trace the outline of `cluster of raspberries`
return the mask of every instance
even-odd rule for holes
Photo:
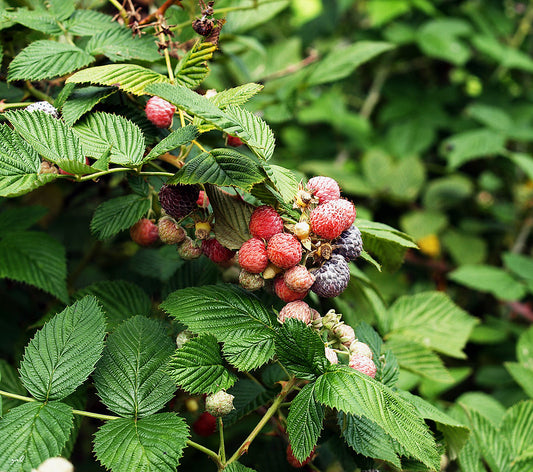
[[[322,297],[334,297],[346,290],[350,277],[348,262],[356,259],[362,252],[362,240],[360,230],[353,225],[357,213],[352,202],[341,198],[339,185],[333,178],[321,176],[311,178],[305,187],[301,186],[295,198],[294,206],[302,213],[297,224],[285,224],[281,216],[272,206],[264,205],[256,208],[252,214],[249,224],[249,230],[252,237],[242,245],[238,253],[238,260],[241,270],[239,281],[242,286],[250,291],[263,287],[265,280],[273,279],[273,289],[277,296],[286,302],[301,300],[311,291]]]
[[[352,368],[373,378],[375,377],[377,370],[376,366],[372,359],[373,355],[371,350],[368,345],[357,340],[355,333],[352,327],[344,323],[341,319],[342,315],[338,314],[331,310],[323,317],[316,311],[303,301],[293,301],[285,305],[280,311],[278,315],[278,321],[283,324],[288,319],[293,318],[301,321],[314,328],[320,334],[321,338],[326,340],[325,345],[325,357],[333,364],[339,364],[339,355],[345,355],[347,364]]]

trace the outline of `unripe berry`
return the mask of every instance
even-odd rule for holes
[[[268,242],[267,247],[268,259],[277,266],[282,268],[287,269],[299,263],[302,257],[302,247],[300,242],[292,235],[288,233],[277,233],[272,236]]]
[[[349,346],[350,354],[351,356],[360,355],[365,356],[372,360],[373,355],[372,351],[368,345],[362,342],[358,341],[353,341]]]
[[[200,190],[198,198],[196,203],[197,203],[198,206],[202,208],[207,208],[209,205],[209,199],[205,191],[204,190]]]
[[[53,164],[48,161],[44,160],[40,163],[40,167],[39,174],[57,174],[59,173],[59,169]]]
[[[238,147],[244,144],[243,143],[243,142],[239,137],[235,136],[228,136],[227,139],[227,144],[232,147]]]
[[[148,101],[145,108],[146,116],[157,128],[167,128],[171,126],[176,107],[162,98],[153,95]]]
[[[192,427],[193,431],[200,436],[207,437],[213,434],[216,430],[216,424],[217,422],[215,417],[207,412],[203,412],[193,424]]]
[[[316,447],[315,447],[308,457],[301,462],[296,459],[294,455],[290,443],[286,449],[286,453],[287,461],[292,467],[297,468],[301,468],[308,464],[313,458],[313,457]]]
[[[266,268],[269,262],[266,246],[263,240],[256,238],[251,238],[242,245],[238,253],[239,265],[248,272],[257,274],[263,272]]]
[[[194,413],[198,411],[199,407],[198,401],[194,398],[188,398],[185,402],[185,406],[188,412]]]
[[[191,238],[187,237],[185,239],[179,247],[177,251],[180,257],[185,260],[190,260],[198,258],[202,255],[202,248],[195,243]]]
[[[259,274],[254,274],[242,269],[239,274],[239,284],[245,289],[251,291],[259,290],[264,286],[265,282],[264,278]]]
[[[172,245],[179,244],[184,241],[185,237],[187,236],[185,230],[180,226],[177,223],[172,217],[165,216],[160,219],[158,223],[158,227],[159,237],[164,244]]]
[[[202,241],[202,252],[214,262],[218,264],[229,261],[235,254],[235,252],[222,246],[219,241],[215,238],[211,238]]]
[[[52,457],[47,459],[42,463],[39,466],[36,470],[36,472],[73,472],[74,470],[73,464],[66,459],[62,457]]]
[[[24,108],[26,111],[31,112],[40,111],[50,115],[58,120],[59,116],[59,112],[53,105],[46,101],[39,101],[30,104]]]
[[[143,218],[133,225],[130,229],[130,235],[133,241],[142,246],[150,246],[158,240],[159,236],[158,231],[158,227],[150,220],[146,218]]]
[[[376,366],[372,360],[366,356],[362,355],[354,355],[350,356],[349,363],[349,367],[350,367],[371,377],[375,378],[377,370]]]
[[[279,275],[274,281],[274,290],[277,296],[282,300],[286,302],[290,302],[298,300],[302,300],[306,296],[308,292],[297,292],[292,290],[285,284],[283,276]]]
[[[206,411],[215,417],[220,417],[224,416],[228,414],[234,409],[233,403],[234,395],[229,394],[222,390],[207,396],[205,402],[206,407]]]
[[[311,323],[312,314],[309,306],[306,302],[300,301],[295,301],[286,304],[281,310],[278,315],[278,320],[283,324],[287,319],[292,318],[302,321],[307,324]]]
[[[310,233],[310,224],[304,221],[295,224],[293,230],[294,234],[299,240],[303,240],[308,238]]]
[[[315,281],[315,277],[309,272],[305,266],[301,265],[297,265],[287,270],[284,274],[284,280],[287,286],[292,290],[299,292],[307,292],[311,287]]]
[[[176,343],[177,349],[181,348],[188,342],[191,337],[191,333],[186,330],[179,333],[176,338]]]
[[[272,279],[281,272],[284,270],[280,268],[271,263],[269,263],[265,270],[264,270],[262,275],[265,280],[269,280]]]
[[[338,357],[335,351],[332,349],[328,347],[325,347],[325,355],[328,360],[331,364],[338,364]]]
[[[197,221],[195,224],[195,237],[200,240],[204,240],[208,238],[211,232],[212,228],[211,224],[207,221]]]
[[[352,327],[343,323],[338,325],[333,329],[333,333],[339,340],[342,344],[348,347],[355,341],[355,333]]]

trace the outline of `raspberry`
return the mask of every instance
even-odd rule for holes
[[[59,173],[59,169],[53,164],[48,161],[44,160],[40,163],[40,167],[39,174],[57,174]]]
[[[311,310],[309,306],[306,302],[302,301],[292,301],[294,302],[287,303],[281,310],[278,315],[278,320],[283,324],[287,319],[292,318],[305,322],[307,324],[311,324],[312,315]]]
[[[315,281],[315,277],[309,272],[305,266],[297,265],[287,270],[284,274],[284,280],[286,285],[292,290],[299,292],[307,292],[311,287]]]
[[[375,377],[377,370],[376,366],[371,359],[364,355],[360,355],[356,354],[351,356],[349,360],[349,367],[350,367],[375,379]]]
[[[252,236],[261,239],[269,240],[274,234],[281,233],[283,230],[283,221],[281,217],[274,208],[267,205],[263,205],[256,208],[252,213],[249,224],[249,229]]]
[[[339,340],[342,344],[348,347],[355,341],[355,333],[352,327],[343,323],[338,325],[333,329],[333,333]]]
[[[243,142],[239,137],[235,136],[228,136],[227,139],[227,143],[229,146],[236,147],[243,145]]]
[[[196,203],[199,207],[203,208],[207,208],[209,205],[209,199],[205,191],[201,190],[200,190],[198,198]]]
[[[267,251],[269,260],[275,265],[281,268],[287,269],[299,263],[302,257],[302,247],[299,241],[292,235],[288,233],[277,233],[270,238],[267,245]]]
[[[202,248],[195,244],[195,243],[190,237],[186,237],[182,244],[178,248],[178,253],[181,258],[185,260],[190,260],[195,259],[201,256],[202,252]]]
[[[181,349],[189,340],[191,337],[191,332],[184,330],[186,331],[182,331],[177,335],[175,343],[176,342],[177,349]]]
[[[331,364],[338,364],[338,358],[336,352],[332,349],[328,347],[325,347],[325,355],[328,360]]]
[[[315,282],[311,288],[311,290],[321,297],[331,298],[337,296],[345,290],[350,280],[350,271],[348,265],[343,256],[337,254],[333,254],[330,259],[325,262],[321,267],[313,272],[313,274],[316,278]]]
[[[373,358],[373,354],[369,346],[366,344],[362,342],[358,341],[354,341],[349,345],[350,353],[351,356],[359,355],[361,356],[365,356],[371,359]]]
[[[252,291],[260,289],[264,286],[265,282],[264,278],[259,274],[253,274],[245,270],[241,270],[239,276],[239,283],[243,288],[247,290]]]
[[[309,456],[301,462],[296,459],[294,455],[290,443],[286,449],[286,453],[287,461],[292,467],[296,468],[300,468],[308,464],[313,458],[313,457],[316,447],[314,448],[313,449]]]
[[[340,236],[342,232],[349,228],[355,219],[356,212],[353,203],[342,199],[338,199],[326,203],[315,208],[310,214],[310,223],[312,231],[320,237],[327,239],[334,239]]]
[[[37,472],[73,472],[74,468],[72,463],[66,459],[62,457],[51,457],[42,462],[37,469],[31,469]]]
[[[180,226],[177,223],[173,218],[166,216],[159,219],[158,225],[159,237],[164,244],[173,245],[181,243],[186,237],[186,233],[184,229]]]
[[[358,258],[362,252],[363,244],[361,233],[359,229],[353,225],[341,233],[341,234],[334,242],[334,248],[333,253],[342,255],[347,261],[352,261]]]
[[[219,263],[225,262],[229,260],[234,256],[235,252],[222,246],[219,241],[215,238],[211,238],[202,241],[202,252],[214,262]]]
[[[146,115],[149,121],[151,121],[157,128],[167,128],[171,126],[176,107],[162,98],[153,95],[148,101],[145,108]]]
[[[267,254],[267,250],[263,240],[256,238],[251,238],[242,245],[238,253],[239,263],[240,266],[247,271],[255,274],[263,272],[266,268],[269,262]]]
[[[308,292],[297,292],[292,290],[288,288],[284,281],[283,276],[278,276],[274,281],[274,290],[277,296],[282,300],[286,302],[290,302],[298,300],[302,300],[306,296]]]
[[[31,112],[40,111],[50,115],[58,120],[59,116],[59,112],[53,105],[46,101],[41,101],[32,103],[25,108],[26,111]]]
[[[168,215],[179,221],[193,211],[197,207],[196,204],[199,194],[199,190],[194,185],[163,185],[159,192],[159,198],[161,206],[166,213]]]
[[[333,179],[329,177],[321,176],[317,176],[310,179],[307,184],[307,189],[312,192],[313,196],[319,199],[319,204],[322,204],[332,200],[336,200],[340,198],[340,189],[338,183]]]
[[[193,431],[200,436],[207,437],[213,434],[216,430],[216,424],[217,422],[215,417],[207,412],[203,412],[193,424],[192,427]]]
[[[215,417],[220,417],[224,416],[228,414],[234,409],[233,402],[234,396],[225,392],[226,391],[221,390],[213,394],[207,395],[205,402],[206,407],[206,411]]]
[[[293,230],[294,235],[299,239],[302,240],[307,239],[309,236],[310,231],[310,227],[309,223],[305,222],[300,222],[296,224],[295,223]]]
[[[149,219],[143,218],[133,225],[130,229],[130,235],[133,241],[142,246],[149,246],[157,241],[159,237],[158,231],[158,227]]]

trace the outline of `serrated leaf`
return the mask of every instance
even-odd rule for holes
[[[214,186],[207,185],[206,189],[217,223],[215,227],[215,235],[218,241],[226,248],[236,250],[240,248],[244,242],[251,238],[249,231],[249,223],[254,207],[245,201],[238,195],[232,195]]]
[[[467,357],[462,351],[474,326],[478,323],[477,319],[471,316],[454,303],[447,295],[441,292],[425,292],[401,297],[388,309],[387,316],[389,328],[386,338],[394,336],[403,338],[404,342],[412,341],[417,342],[431,349],[449,356],[459,358]]]
[[[209,73],[209,68],[206,62],[211,59],[213,54],[217,48],[216,44],[208,42],[197,42],[180,60],[175,69],[175,83],[193,89],[199,85]]]
[[[8,81],[23,80],[42,80],[64,75],[88,65],[96,59],[93,56],[73,45],[49,40],[39,40],[32,43],[20,52],[9,65],[8,74]]]
[[[508,440],[511,455],[512,455],[513,462],[517,461],[527,453],[531,456],[532,450],[532,445],[530,439],[533,435],[533,400],[528,400],[517,403],[508,409],[503,418],[502,424],[500,429],[502,433]]]
[[[335,366],[316,380],[315,394],[317,400],[326,405],[339,410],[359,416],[364,416],[381,427],[407,451],[410,456],[419,460],[431,468],[438,469],[440,460],[435,443],[422,419],[418,416],[412,406],[388,388],[371,378],[353,369],[343,366]]]
[[[159,322],[140,316],[136,316],[122,323],[113,333],[108,336],[103,355],[97,366],[94,376],[95,384],[99,395],[105,405],[112,411],[119,415],[136,419],[151,415],[163,407],[173,396],[175,389],[174,383],[166,371],[168,361],[174,349],[174,345]]]
[[[255,470],[245,466],[237,462],[233,462],[223,469],[227,472],[256,472]]]
[[[239,370],[244,372],[259,368],[270,360],[274,354],[274,340],[271,333],[261,329],[247,330],[245,332],[237,331],[225,340],[223,350],[226,360]]]
[[[13,11],[9,11],[3,10],[2,15],[3,19],[24,25],[28,28],[42,32],[46,34],[58,36],[64,33],[53,15],[45,11],[39,10],[29,10],[25,8],[18,8]]]
[[[236,105],[238,106],[243,104],[258,93],[263,89],[263,85],[255,83],[247,83],[239,86],[221,91],[209,98],[215,105],[222,109],[223,109],[230,105]]]
[[[310,383],[304,387],[292,401],[287,419],[287,431],[292,451],[297,460],[304,461],[311,453],[318,440],[323,424],[325,413],[325,407],[316,401],[314,397],[314,384]]]
[[[298,181],[294,173],[290,170],[280,166],[269,164],[264,164],[263,168],[271,182],[282,197],[284,203],[288,203],[292,202],[298,190]]]
[[[165,245],[159,248],[140,248],[130,260],[128,266],[130,270],[135,272],[144,277],[149,277],[164,282],[168,281],[182,265],[183,261],[179,256],[176,250],[175,246]]]
[[[11,232],[23,231],[29,228],[35,224],[47,214],[49,210],[47,208],[40,206],[29,206],[27,207],[22,207],[3,209],[0,215],[0,237]]]
[[[145,291],[133,283],[121,280],[107,280],[102,282],[97,282],[74,293],[73,298],[79,299],[87,295],[93,295],[97,298],[105,313],[107,325],[107,330],[111,331],[124,321],[129,318],[137,315],[148,316],[151,308],[151,301]]]
[[[143,164],[182,145],[186,144],[195,139],[198,135],[198,128],[192,125],[188,125],[174,131],[159,142],[149,153],[143,160]]]
[[[98,206],[91,221],[91,231],[97,238],[102,240],[112,237],[121,231],[129,228],[144,216],[150,208],[150,200],[144,196],[132,194],[111,199]]]
[[[161,413],[136,420],[132,418],[122,418],[107,422],[96,432],[94,442],[94,450],[97,458],[103,466],[115,472],[147,471],[170,472],[175,472],[189,436],[188,427],[183,419],[172,413]]]
[[[224,365],[219,345],[215,337],[210,335],[206,335],[189,340],[182,348],[178,349],[172,357],[168,365],[167,371],[177,385],[181,388],[193,394],[207,394],[214,393],[222,389],[228,389],[235,383],[237,379],[236,375],[229,371]]]
[[[258,116],[242,108],[232,105],[228,105],[224,111],[234,122],[239,124],[251,138],[241,138],[259,158],[267,161],[272,157],[275,146],[275,139],[272,131],[265,121]]]
[[[73,129],[79,138],[85,154],[92,157],[99,158],[107,149],[111,148],[110,162],[128,166],[134,166],[140,164],[143,159],[145,144],[143,133],[134,123],[121,116],[108,113],[98,112],[89,115],[82,121],[75,125]]]
[[[466,131],[452,136],[442,143],[442,153],[447,160],[450,168],[455,169],[469,161],[475,159],[497,155],[504,152],[506,138],[505,134],[491,129],[479,129]]]
[[[519,363],[505,362],[504,364],[506,369],[517,383],[519,384],[529,397],[533,398],[533,368],[528,367]]]
[[[93,370],[102,352],[105,333],[105,324],[104,315],[94,296],[87,296],[68,307],[45,324],[26,347],[23,359],[19,370],[22,382],[32,396],[41,401],[56,400],[61,400],[75,391],[88,377]]]
[[[66,83],[89,83],[102,85],[117,86],[123,91],[137,95],[144,95],[147,85],[164,82],[169,82],[169,79],[165,76],[138,65],[130,64],[109,64],[111,65],[99,66],[85,69],[74,74],[67,79]]]
[[[293,319],[287,319],[283,324],[278,331],[275,339],[276,353],[281,363],[299,379],[313,380],[325,372],[330,364],[325,355],[325,347],[323,342],[317,332],[300,321]]]
[[[265,177],[260,171],[259,166],[251,159],[247,156],[237,151],[225,148],[221,148],[202,153],[188,160],[185,164],[174,176],[169,179],[168,183],[173,184],[211,184],[223,187],[236,187],[248,191],[257,183],[262,181]]]
[[[104,55],[114,62],[134,59],[152,62],[162,58],[159,54],[155,40],[151,35],[142,37],[132,36],[132,32],[127,28],[109,29],[92,36],[85,48],[86,52],[92,55]]]
[[[533,368],[533,326],[522,333],[519,338],[516,347],[516,351],[518,360],[524,365],[528,367]]]
[[[28,232],[11,232],[0,240],[0,259],[2,263],[0,267],[0,278],[7,278],[35,286],[53,295],[65,303],[69,300],[66,284],[66,276],[67,270],[66,265],[65,248],[52,237],[43,233],[26,231]]]
[[[45,8],[56,18],[61,21],[68,19],[72,15],[75,10],[75,0],[45,0]]]
[[[48,458],[58,456],[67,442],[73,425],[73,416],[71,407],[61,402],[30,402],[11,409],[0,421],[0,431],[2,431],[2,441],[0,441],[0,468],[10,472],[28,472],[33,468],[37,467]]]
[[[93,109],[94,106],[114,93],[117,89],[113,87],[96,87],[90,86],[75,90],[69,98],[64,104],[61,110],[63,119],[65,122],[71,126],[82,116],[89,111]],[[73,83],[66,85],[74,85]]]
[[[111,16],[94,10],[77,9],[69,19],[64,24],[65,27],[70,34],[78,36],[92,36],[104,31],[121,29],[121,26],[117,22],[113,21]]]
[[[166,298],[173,291],[184,288],[189,287],[208,285],[216,284],[219,278],[220,273],[216,264],[212,264],[210,260],[207,258],[200,257],[189,261],[185,261],[178,271],[169,279],[162,296]]]

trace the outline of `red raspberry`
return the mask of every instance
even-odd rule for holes
[[[249,225],[249,229],[252,236],[261,239],[269,240],[274,234],[281,233],[283,230],[283,221],[281,217],[274,208],[267,205],[263,205],[256,208],[252,214]]]
[[[181,243],[185,239],[186,233],[184,229],[180,226],[177,223],[173,218],[166,216],[160,219],[158,223],[158,227],[159,237],[164,244],[172,245]]]
[[[215,417],[207,412],[203,412],[198,418],[192,425],[193,431],[200,436],[207,437],[211,435],[216,431],[216,427],[217,421]]]
[[[211,238],[202,241],[202,252],[214,262],[219,263],[225,262],[229,260],[234,256],[235,252],[222,246],[216,238]]]
[[[349,228],[355,219],[356,211],[353,203],[343,199],[337,199],[318,206],[310,212],[310,223],[312,231],[320,237],[327,239],[334,239],[340,236],[342,232]]]
[[[166,213],[168,215],[179,221],[197,208],[196,202],[197,202],[199,195],[199,191],[197,187],[193,185],[168,185],[164,184],[159,191],[159,198],[161,206]]]
[[[338,364],[338,358],[336,352],[332,349],[328,347],[325,347],[325,355],[328,360],[331,364]]]
[[[315,447],[308,457],[301,462],[296,459],[294,455],[290,444],[289,444],[286,450],[287,461],[292,467],[296,468],[300,468],[308,464],[313,458],[313,457],[316,447]]]
[[[207,208],[209,205],[209,199],[205,191],[201,190],[200,190],[198,198],[196,203],[197,203],[198,206],[202,208]]]
[[[239,137],[235,136],[228,136],[227,139],[227,143],[229,146],[236,147],[243,145],[243,142]]]
[[[375,377],[377,370],[376,366],[372,360],[368,357],[364,355],[355,354],[355,355],[350,356],[349,363],[349,367],[350,367],[375,379]]]
[[[306,296],[308,292],[298,292],[294,291],[287,287],[284,281],[283,276],[279,275],[274,281],[274,290],[277,296],[282,300],[286,302],[290,302],[294,301],[301,300]]]
[[[182,244],[178,248],[178,253],[180,257],[184,260],[190,260],[195,259],[201,256],[202,252],[202,248],[196,245],[194,241],[190,237],[186,237]]]
[[[306,323],[307,324],[311,324],[312,315],[311,310],[309,306],[306,302],[302,301],[292,301],[294,302],[287,303],[281,310],[278,315],[278,320],[283,324],[287,319],[292,318],[297,319]]]
[[[162,98],[153,95],[148,101],[145,108],[146,115],[149,121],[151,121],[157,128],[167,128],[171,126],[176,107]]]
[[[149,246],[157,241],[159,237],[158,231],[158,227],[149,219],[143,218],[133,225],[130,229],[130,235],[133,241],[142,246]]]
[[[239,263],[240,266],[247,271],[255,274],[263,272],[267,266],[269,261],[268,259],[266,246],[262,239],[255,238],[251,238],[242,245],[238,253]]]
[[[239,283],[243,288],[247,290],[252,291],[260,289],[264,286],[265,282],[264,278],[259,274],[253,274],[245,270],[241,270],[239,276]]]
[[[317,176],[310,179],[307,184],[307,189],[312,192],[314,197],[318,198],[320,204],[322,204],[332,200],[336,200],[340,198],[340,189],[338,183],[333,179],[329,177],[321,176]]]
[[[315,277],[309,272],[305,266],[297,265],[287,270],[284,274],[284,280],[286,285],[292,290],[299,292],[307,292],[311,287],[315,281]]]
[[[298,239],[288,233],[277,233],[270,238],[267,245],[267,252],[269,260],[275,265],[283,269],[287,269],[299,263],[302,257],[302,246]]]

